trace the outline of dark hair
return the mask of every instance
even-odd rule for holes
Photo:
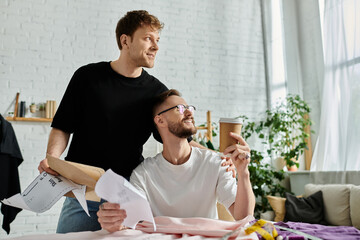
[[[167,98],[171,96],[177,96],[181,97],[181,93],[175,89],[171,89],[162,93],[156,97],[155,96],[153,107],[153,118],[157,113],[156,111],[159,106],[166,101]]]
[[[159,21],[158,18],[148,13],[147,11],[143,10],[137,10],[135,11],[130,11],[118,21],[116,28],[116,38],[119,49],[121,50],[122,48],[120,40],[121,35],[124,34],[129,36],[132,37],[135,31],[140,27],[144,25],[149,25],[152,29],[161,31],[160,30],[164,27],[164,24]]]

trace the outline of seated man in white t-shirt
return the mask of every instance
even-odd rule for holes
[[[193,115],[195,107],[189,106],[176,90],[171,89],[160,95],[154,106],[154,121],[163,141],[163,152],[152,158],[145,159],[133,172],[130,178],[130,182],[147,197],[154,216],[191,217],[217,218],[216,201],[220,202],[226,207],[235,219],[239,220],[254,213],[255,200],[250,181],[248,168],[250,148],[242,137],[236,134],[230,134],[240,142],[225,149],[224,154],[231,154],[231,158],[236,168],[238,176],[238,183],[232,176],[221,164],[222,160],[217,153],[209,150],[191,147],[186,138],[196,133]],[[122,229],[122,223],[126,216],[126,212],[117,204],[107,202],[103,204],[98,213],[99,219],[102,228],[112,232]]]

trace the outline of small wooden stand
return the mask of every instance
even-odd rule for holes
[[[197,129],[202,130],[207,130],[206,134],[206,138],[207,140],[212,142],[212,131],[211,116],[211,112],[209,111],[207,111],[207,121],[206,126],[198,126]]]
[[[312,147],[311,134],[310,125],[308,125],[305,130],[308,135],[309,133],[309,137],[306,140],[306,142],[308,149],[305,150],[305,170],[310,170],[312,158]],[[309,117],[309,115],[307,114],[303,117],[307,120]]]

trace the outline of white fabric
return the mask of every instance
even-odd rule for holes
[[[325,0],[324,17],[324,44],[325,66],[324,83],[319,134],[312,160],[311,171],[352,170],[360,170],[360,72],[360,2],[356,0],[338,1],[340,0]]]
[[[150,204],[154,216],[194,217],[201,217],[217,219],[217,213],[216,202],[218,201],[228,208],[235,200],[237,189],[236,181],[232,176],[232,172],[226,172],[226,167],[221,167],[221,158],[215,153],[211,151],[192,147],[191,155],[188,161],[181,165],[174,165],[168,162],[160,153],[153,158],[147,158],[134,170],[130,178],[130,182],[142,192],[147,198]]]

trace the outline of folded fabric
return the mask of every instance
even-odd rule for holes
[[[323,192],[319,191],[306,198],[298,198],[288,193],[285,193],[286,197],[285,206],[286,211],[284,221],[302,222],[320,224],[327,224],[324,220],[324,210],[322,193]]]
[[[136,230],[140,230],[147,233],[155,233],[178,234],[184,234],[196,236],[213,237],[221,237],[230,232],[236,229],[240,229],[240,232],[234,232],[231,236],[232,238],[236,237],[236,239],[257,239],[256,234],[246,235],[243,227],[248,223],[253,220],[254,220],[254,216],[248,216],[241,220],[232,222],[213,219],[203,218],[186,218],[164,217],[154,217],[156,224],[156,232],[153,231],[153,228],[151,223],[145,221],[137,225]]]

